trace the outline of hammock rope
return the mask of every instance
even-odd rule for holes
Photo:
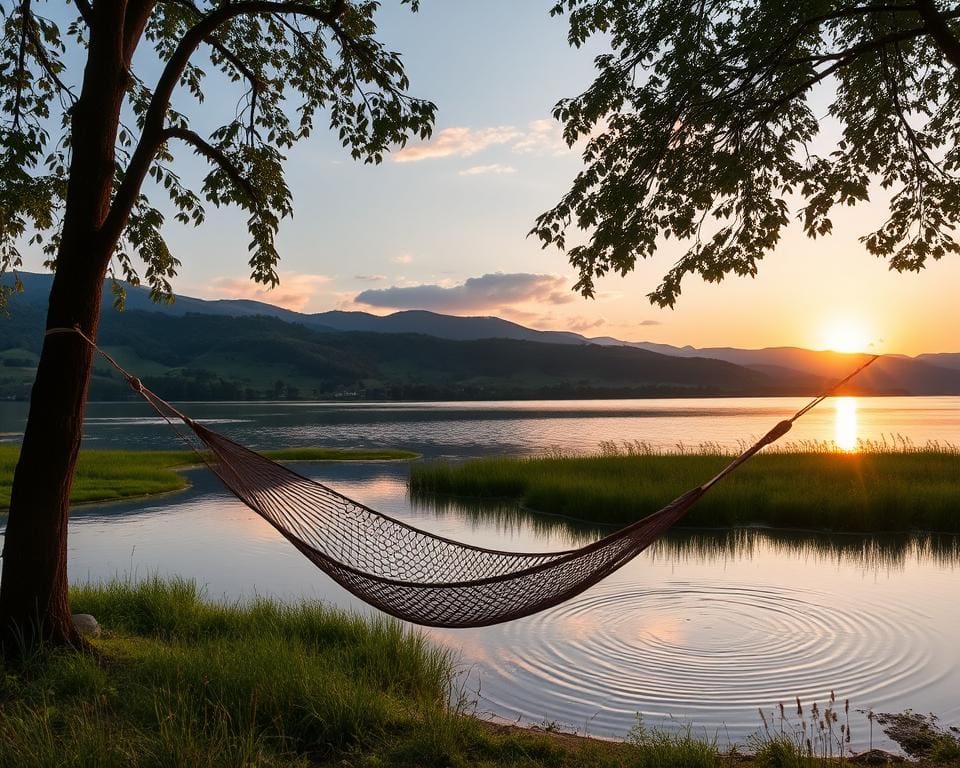
[[[73,334],[80,337],[113,366],[198,455],[231,493],[270,524],[316,566],[359,599],[392,616],[421,625],[454,628],[485,626],[517,619],[557,605],[586,590],[630,561],[676,523],[708,490],[765,447],[786,434],[797,419],[838,390],[879,357],[874,356],[758,440],[707,482],[685,493],[661,509],[644,518],[581,548],[549,552],[511,552],[470,545],[425,531],[359,503],[318,482],[266,458],[191,419],[147,388],[78,328],[50,328],[46,334]]]

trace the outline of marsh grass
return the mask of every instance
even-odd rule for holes
[[[754,525],[835,531],[884,532],[916,530],[960,533],[960,450],[939,442],[915,448],[905,441],[863,444],[858,452],[831,451],[829,444],[805,443],[758,455],[713,489],[685,516],[684,525],[700,527],[736,527]],[[713,476],[730,460],[730,453],[710,445],[664,453],[642,444],[604,444],[596,456],[556,454],[530,458],[482,458],[461,463],[431,462],[411,467],[410,490],[415,499],[427,499],[438,494],[487,499],[515,499],[530,509],[591,522],[621,524],[640,519]]]
[[[850,701],[845,699],[840,705],[833,691],[823,706],[814,701],[806,707],[798,696],[795,700],[796,708],[781,703],[769,714],[761,708],[759,714],[763,727],[748,742],[758,763],[766,768],[807,768],[837,762],[844,765],[851,754]]]
[[[178,469],[198,463],[198,455],[190,451],[137,451],[89,450],[80,452],[70,501],[75,504],[118,500],[181,490],[188,486],[188,481]],[[368,461],[405,460],[416,458],[417,454],[405,451],[377,449],[335,449],[305,447],[263,452],[267,457],[277,461]],[[0,445],[0,514],[9,506],[14,471],[20,447],[13,445]]]

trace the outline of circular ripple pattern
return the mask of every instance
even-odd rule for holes
[[[851,699],[853,707],[903,706],[915,693],[929,688],[951,671],[943,663],[942,637],[929,631],[922,613],[902,604],[879,607],[844,599],[842,595],[785,587],[672,581],[650,589],[620,582],[603,583],[579,598],[530,619],[501,627],[496,657],[479,661],[481,707],[505,716],[557,722],[599,734],[625,734],[641,712],[650,724],[673,718],[741,739],[760,725],[757,707],[770,711],[779,702],[825,700],[831,690]],[[471,656],[471,643],[465,642],[464,662]],[[486,651],[494,645],[486,638]]]

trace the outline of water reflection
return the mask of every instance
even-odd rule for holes
[[[898,534],[837,534],[764,528],[700,529],[678,527],[654,542],[647,551],[647,556],[655,561],[710,563],[752,560],[761,552],[806,562],[815,561],[857,568],[863,571],[890,571],[904,568],[908,564],[926,563],[952,569],[960,566],[960,536],[934,533]],[[615,530],[620,526],[596,524],[557,515],[538,513],[510,501],[488,502],[460,498],[418,497],[409,499],[413,510],[430,513],[440,518],[453,514],[472,531],[495,529],[502,540],[521,538],[563,540],[573,547],[583,546]]]
[[[528,455],[559,447],[566,451],[595,452],[601,440],[638,441],[669,451],[679,443],[693,447],[707,442],[731,449],[767,432],[771,426],[806,403],[806,398],[723,398],[701,399],[447,403],[190,403],[185,407],[196,420],[217,423],[217,430],[249,447],[259,449],[304,446],[408,448],[429,457],[458,457],[513,454]],[[855,435],[865,441],[880,441],[891,435],[902,435],[918,446],[930,441],[955,442],[960,429],[960,397],[872,397],[850,399]],[[156,449],[181,447],[173,431],[150,422],[155,416],[144,403],[91,403],[85,424],[85,440],[88,447]],[[806,415],[791,431],[791,442],[831,442],[837,438],[838,411],[828,402]],[[17,440],[27,416],[27,403],[0,402],[0,440]],[[849,410],[843,424],[851,425]],[[837,443],[849,442],[845,435]]]
[[[901,570],[911,564],[929,564],[952,569],[960,566],[960,537],[951,535],[924,534],[906,535],[821,534],[808,532],[780,531],[747,528],[711,531],[677,529],[654,543],[650,549],[650,558],[702,563],[753,560],[762,553],[765,557],[771,554],[787,559],[848,567],[852,566],[866,572],[886,572]]]
[[[856,397],[838,397],[835,402],[835,432],[834,441],[837,447],[842,450],[851,452],[857,450],[858,438],[857,401]]]

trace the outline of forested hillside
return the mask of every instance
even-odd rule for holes
[[[444,399],[687,396],[809,392],[818,382],[784,382],[763,373],[717,360],[672,357],[633,348],[551,344],[505,339],[457,341],[416,334],[401,334],[322,332],[267,316],[235,317],[195,314],[176,316],[155,312],[106,310],[99,343],[159,394],[172,399],[305,399],[339,397],[377,399]],[[14,303],[11,314],[0,321],[0,397],[26,399],[42,337],[42,313],[35,305]],[[124,381],[102,362],[98,362],[90,396],[97,400],[129,397]],[[78,343],[68,336],[58,343]]]

